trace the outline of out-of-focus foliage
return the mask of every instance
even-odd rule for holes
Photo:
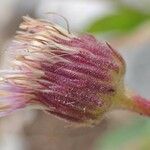
[[[139,121],[138,121],[130,126],[121,128],[116,131],[112,132],[105,136],[103,140],[98,142],[95,150],[150,150],[150,121],[146,119],[144,119]],[[98,145],[100,144],[101,146]]]
[[[150,13],[146,13],[140,10],[134,8],[128,7],[122,7],[122,6],[116,9],[116,10],[111,12],[110,14],[103,17],[97,19],[93,22],[87,27],[87,32],[95,33],[97,34],[107,32],[114,32],[125,33],[132,30],[144,22],[150,20]]]

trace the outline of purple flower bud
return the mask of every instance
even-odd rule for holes
[[[122,102],[126,98],[124,90],[124,85],[125,63],[121,56],[107,43],[97,41],[93,36],[89,35],[76,36],[68,32],[59,26],[45,21],[37,20],[28,17],[24,17],[24,21],[20,26],[20,30],[17,34],[15,39],[9,50],[9,53],[14,55],[12,62],[14,70],[5,71],[1,71],[1,78],[0,91],[1,95],[0,106],[0,115],[2,116],[17,109],[29,106],[40,106],[40,109],[44,110],[59,117],[72,122],[90,124],[98,122],[107,111],[118,106],[124,106]]]

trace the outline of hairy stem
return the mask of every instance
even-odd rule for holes
[[[121,100],[120,102],[119,100],[119,107],[124,108],[122,109],[126,109],[137,113],[141,115],[143,115],[149,117],[150,117],[150,100],[147,100],[147,99],[135,94],[136,95],[132,94],[127,94],[126,98]]]

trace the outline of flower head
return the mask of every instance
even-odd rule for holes
[[[102,42],[98,42],[93,36],[89,35],[76,36],[66,31],[66,30],[55,24],[50,23],[46,21],[36,20],[29,17],[24,17],[24,21],[20,26],[20,30],[17,34],[14,41],[9,50],[9,54],[14,54],[12,61],[13,67],[14,69],[7,71],[1,71],[1,78],[0,91],[1,95],[0,106],[0,116],[4,115],[17,109],[26,107],[32,105],[37,105],[41,106],[40,108],[54,115],[69,121],[81,123],[91,124],[95,123],[101,119],[104,113],[116,106],[124,99],[126,99],[123,80],[125,72],[125,63],[123,59],[108,43]]]

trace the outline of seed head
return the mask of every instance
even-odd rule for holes
[[[92,124],[98,122],[106,112],[113,108],[125,106],[129,105],[130,100],[125,94],[124,82],[125,66],[125,62],[118,52],[111,47],[108,43],[97,41],[92,35],[85,35],[77,36],[66,31],[66,30],[55,24],[40,20],[36,20],[29,17],[23,17],[24,21],[20,26],[20,31],[18,31],[14,41],[9,49],[9,53],[12,58],[13,69],[6,71],[1,71],[1,76],[2,80],[0,84],[0,91],[1,95],[0,106],[0,115],[3,116],[15,110],[29,106],[40,106],[40,109],[44,110],[60,118],[73,122],[87,124]]]

